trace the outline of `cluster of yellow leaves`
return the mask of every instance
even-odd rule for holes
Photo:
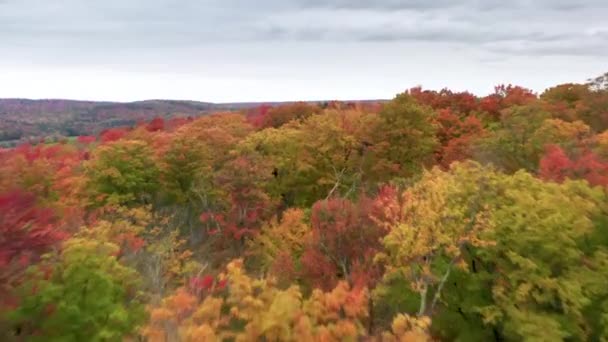
[[[393,320],[391,327],[391,332],[386,332],[382,334],[382,342],[424,342],[431,341],[431,336],[427,333],[431,325],[431,320],[429,317],[425,316],[419,318],[410,316],[406,314],[398,314]]]
[[[436,168],[422,176],[422,180],[405,192],[402,211],[404,214],[400,221],[395,224],[383,241],[387,253],[380,253],[376,259],[388,262],[388,269],[394,271],[403,271],[407,274],[422,272],[414,279],[413,286],[419,287],[419,279],[423,278],[427,282],[434,277],[430,268],[435,258],[446,258],[462,268],[466,268],[466,264],[462,263],[461,252],[465,245],[478,246],[490,244],[493,242],[483,240],[482,233],[492,228],[487,216],[487,210],[481,200],[473,194],[478,190],[476,181],[488,182],[479,177],[472,178],[467,182],[462,181],[467,178],[466,168],[461,168],[459,174],[453,175]]]
[[[236,260],[227,265],[227,272],[218,278],[227,280],[227,289],[223,295],[208,296],[199,303],[198,298],[182,289],[164,300],[161,306],[152,309],[150,324],[141,331],[150,341],[169,341],[176,337],[183,341],[219,341],[227,339],[238,341],[258,341],[262,339],[273,341],[354,341],[357,337],[366,335],[361,320],[367,317],[367,291],[360,289],[351,289],[347,283],[341,283],[331,292],[314,291],[306,300],[296,285],[284,290],[278,289],[272,279],[252,279],[243,272],[242,260]]]
[[[81,230],[79,235],[101,241],[114,243],[122,249],[128,249],[133,247],[134,240],[139,238],[146,228],[152,221],[152,216],[149,208],[143,207],[130,208],[118,206],[111,208],[106,208],[106,213],[102,219],[98,221],[90,228]]]
[[[538,129],[534,133],[530,141],[533,149],[536,149],[538,154],[541,155],[548,144],[555,144],[567,149],[581,146],[585,142],[589,140],[592,135],[590,127],[581,121],[568,122],[557,119],[546,119]]]
[[[601,133],[600,133],[593,137],[594,149],[597,154],[602,157],[607,158],[608,156],[608,130]]]
[[[142,262],[147,269],[146,274],[151,272],[156,274],[152,280],[157,283],[163,284],[162,289],[166,285],[170,284],[174,286],[183,284],[182,282],[188,275],[192,275],[202,269],[201,264],[192,258],[193,252],[186,248],[187,240],[179,237],[179,231],[165,228],[155,227],[149,233],[148,241],[145,249],[146,257]]]
[[[280,222],[275,218],[270,223],[263,226],[260,233],[251,241],[250,246],[252,252],[259,257],[264,270],[276,270],[279,264],[283,264],[286,262],[295,262],[299,257],[303,251],[310,232],[310,227],[304,222],[304,212],[300,209],[289,209],[284,213]],[[275,276],[281,277],[280,273]],[[287,258],[291,260],[280,260]]]

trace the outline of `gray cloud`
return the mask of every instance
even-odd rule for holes
[[[586,74],[581,79],[590,78],[589,69],[604,65],[608,50],[608,1],[602,0],[339,0],[0,0],[0,70],[74,70],[80,68],[126,72],[199,73],[201,78],[229,76],[228,85],[246,73],[253,79],[311,79],[316,77],[331,85],[325,77],[351,77],[352,70],[365,70],[370,76],[364,82],[383,90],[386,75],[375,78],[380,69],[389,74],[394,69],[394,85],[402,78],[428,75],[412,73],[407,64],[418,63],[415,69],[434,68],[430,63],[469,70],[467,74],[474,73],[479,63],[488,67],[478,77],[508,78],[512,75],[497,68],[544,67],[550,58],[552,70],[564,70],[560,75]],[[447,72],[427,73],[440,85]],[[453,73],[451,80],[456,83],[464,77]],[[571,69],[575,60],[582,64],[578,70]],[[527,69],[521,78],[531,77]],[[354,87],[352,82],[342,87]],[[479,81],[479,88],[487,84]]]
[[[9,44],[77,46],[81,45],[104,44],[111,46],[123,46],[156,47],[160,45],[185,45],[211,42],[287,40],[348,42],[397,41],[450,42],[464,44],[482,44],[508,41],[521,42],[521,50],[509,48],[512,53],[529,51],[522,47],[531,46],[530,52],[544,50],[531,45],[538,42],[552,41],[556,45],[581,41],[581,46],[608,44],[604,19],[608,11],[608,2],[603,0],[589,0],[574,2],[567,0],[466,0],[457,2],[448,0],[387,0],[377,1],[355,0],[276,0],[255,2],[242,0],[184,0],[180,1],[160,0],[111,0],[99,1],[77,0],[4,0],[0,5],[0,40]],[[592,40],[588,39],[589,31],[594,29],[598,32]],[[572,48],[560,49],[566,53]]]

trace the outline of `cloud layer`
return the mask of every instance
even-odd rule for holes
[[[391,53],[420,49],[403,56],[404,64],[414,54],[428,56],[447,52],[457,59],[469,59],[469,69],[476,63],[495,63],[540,58],[553,58],[552,63],[574,58],[583,59],[599,68],[608,54],[608,1],[602,0],[465,0],[461,1],[441,0],[270,0],[266,1],[234,0],[53,0],[0,0],[0,51],[6,62],[0,61],[0,69],[26,65],[43,69],[74,66],[91,67],[114,67],[118,69],[150,71],[171,63],[166,72],[201,69],[201,64],[214,65],[225,73],[236,64],[264,70],[272,77],[278,62],[286,66],[323,70],[335,64],[331,60],[342,46],[369,57],[369,63],[381,63],[383,54],[389,63],[394,63]],[[284,48],[288,46],[307,55],[295,56]],[[265,58],[252,55],[253,50]],[[261,73],[253,70],[254,77]],[[241,56],[229,55],[228,51]]]

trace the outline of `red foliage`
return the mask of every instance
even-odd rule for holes
[[[591,151],[584,151],[580,157],[574,160],[568,157],[564,151],[559,146],[553,145],[547,146],[545,155],[540,162],[540,169],[539,174],[542,179],[558,182],[562,182],[566,179],[584,179],[594,186],[608,186],[608,163]]]
[[[289,251],[280,251],[276,258],[271,267],[271,272],[273,275],[277,275],[280,280],[286,281],[290,283],[296,280],[298,275],[296,267],[292,255]]]
[[[440,149],[436,152],[439,165],[447,169],[452,162],[468,159],[472,157],[471,150],[471,146],[475,139],[480,137],[485,133],[482,122],[475,115],[470,115],[463,119],[460,118],[449,109],[439,111],[438,122],[440,126],[437,134],[440,145]]]
[[[353,272],[356,268],[357,281],[364,279],[367,286],[373,286],[378,277],[379,273],[370,256],[376,253],[380,247],[380,239],[386,232],[371,219],[369,210],[373,207],[370,199],[364,198],[355,204],[345,199],[335,198],[318,202],[313,206],[311,220],[312,238],[301,259],[303,270],[303,275],[315,286],[327,289],[334,287],[339,278],[346,279],[353,282]]]
[[[269,111],[273,107],[269,105],[264,104],[257,107],[247,111],[246,116],[249,123],[253,126],[259,129],[262,128],[267,116]]]
[[[558,182],[563,182],[570,173],[573,163],[559,146],[555,145],[550,145],[546,147],[546,151],[544,156],[540,162],[540,169],[539,174],[542,179]]]
[[[210,289],[213,285],[215,281],[214,277],[209,275],[206,275],[202,277],[195,277],[190,280],[190,286],[193,288],[201,290],[206,290]]]
[[[277,128],[293,120],[299,120],[304,119],[320,111],[318,106],[302,102],[295,102],[274,107],[266,105],[263,105],[247,113],[247,118],[248,122],[258,129],[263,128],[273,127]],[[353,108],[356,104],[352,104]]]
[[[416,87],[409,90],[409,93],[421,104],[427,105],[435,109],[447,109],[466,115],[478,109],[478,100],[476,96],[467,92],[453,92],[449,89],[445,88],[440,91],[424,90],[420,87]]]
[[[160,131],[164,130],[165,126],[165,121],[164,119],[160,117],[156,117],[147,124],[146,129],[147,131],[152,132]]]
[[[105,130],[101,132],[100,139],[102,143],[106,143],[118,140],[124,137],[128,132],[129,131],[125,128],[110,128],[112,129]]]
[[[96,141],[96,137],[92,136],[78,136],[77,138],[77,142],[81,144],[86,145],[93,143]]]
[[[66,237],[66,234],[57,229],[54,225],[56,220],[51,210],[37,207],[35,197],[30,194],[19,191],[15,191],[0,196],[0,267],[5,267],[12,261],[18,259],[22,262],[28,263],[30,259],[34,258],[47,251],[54,245]]]
[[[537,96],[530,90],[519,86],[507,85],[503,85],[495,86],[495,92],[481,99],[479,106],[480,110],[488,113],[491,118],[495,120],[499,120],[501,110],[513,106],[520,105],[524,105],[536,100]]]
[[[240,241],[243,237],[255,234],[263,221],[268,218],[272,211],[273,202],[260,186],[264,181],[272,176],[269,171],[265,169],[255,160],[243,156],[235,159],[225,164],[223,170],[216,176],[216,181],[227,193],[228,205],[220,212],[210,217],[225,237]]]
[[[173,131],[180,127],[189,123],[193,121],[192,117],[183,118],[185,117],[177,117],[175,118],[171,118],[169,121],[165,122],[165,130],[168,131]]]
[[[221,291],[226,287],[227,283],[226,279],[220,279],[210,275],[205,275],[201,277],[199,276],[191,278],[189,282],[189,288],[191,292],[199,294],[205,294],[210,292]]]

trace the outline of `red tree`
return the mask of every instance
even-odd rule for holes
[[[384,231],[370,218],[370,211],[372,207],[372,201],[366,198],[361,199],[357,204],[345,199],[335,198],[318,202],[313,205],[311,221],[312,237],[301,259],[304,277],[316,287],[327,289],[333,288],[339,279],[345,279],[356,285],[367,286],[372,286],[380,273],[373,261],[373,256],[380,247],[380,238],[384,235]]]
[[[128,132],[129,131],[125,128],[113,128],[102,131],[100,135],[100,139],[102,143],[106,143],[118,140],[124,137]]]
[[[558,146],[554,145],[550,145],[546,147],[546,152],[540,163],[540,167],[539,174],[542,179],[558,182],[562,182],[566,179],[584,179],[594,186],[608,186],[608,163],[591,151],[585,151],[576,159],[569,158],[563,150]]]
[[[147,131],[152,132],[160,131],[164,130],[165,126],[165,121],[164,119],[160,117],[156,117],[147,124],[146,129]]]
[[[471,144],[485,133],[482,122],[475,115],[470,115],[462,119],[449,109],[440,110],[438,117],[439,128],[437,135],[440,145],[437,155],[437,160],[440,165],[447,169],[452,162],[468,159],[472,157]]]
[[[21,262],[26,262],[35,257],[43,253],[59,241],[66,237],[66,234],[57,229],[54,224],[56,220],[51,210],[37,207],[35,197],[30,194],[19,191],[16,191],[0,196],[0,267],[5,267],[11,262],[17,259]]]
[[[37,259],[42,254],[48,251],[66,237],[66,234],[56,228],[55,224],[56,220],[51,210],[37,207],[34,195],[18,191],[14,191],[0,196],[0,299],[0,305],[9,303],[13,298],[8,295],[9,289],[18,282],[23,271],[29,264]]]

